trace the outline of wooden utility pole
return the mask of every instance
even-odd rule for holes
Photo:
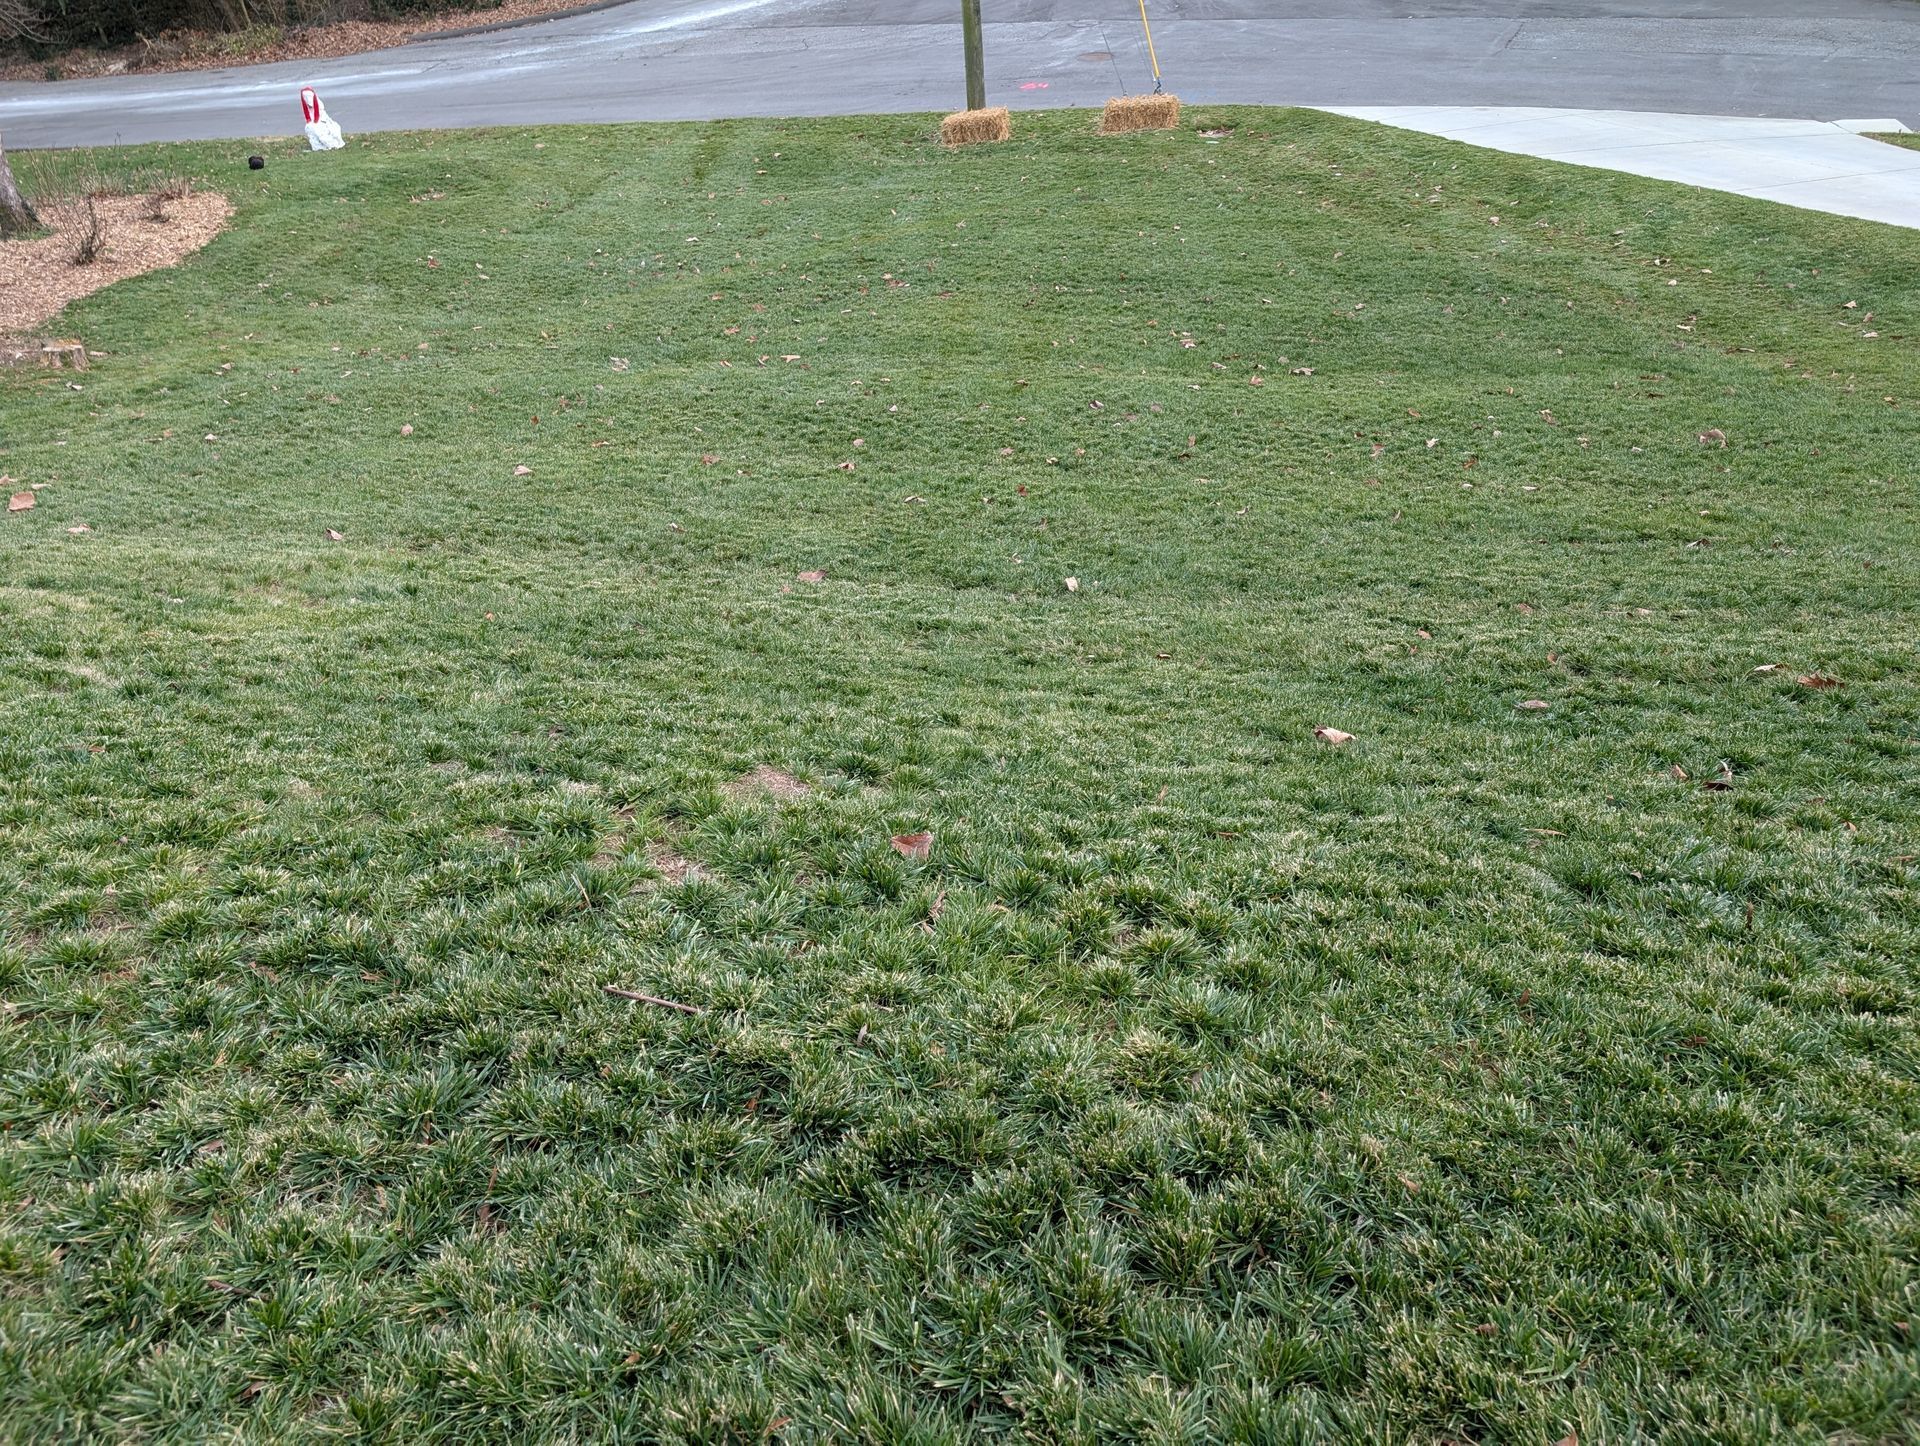
[[[0,238],[10,238],[30,233],[38,229],[38,217],[17,188],[2,145],[0,147]]]
[[[961,9],[966,52],[967,108],[971,110],[983,109],[986,104],[983,45],[980,8],[980,0],[962,0]]]

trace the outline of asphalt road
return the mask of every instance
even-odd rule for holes
[[[636,0],[595,14],[321,62],[44,84],[0,84],[0,134],[14,147],[298,134],[297,87],[311,81],[348,132],[415,127],[949,110],[963,100],[956,0]],[[1189,101],[1345,105],[1519,105],[1834,119],[1886,116],[1920,129],[1920,4],[1913,0],[1150,0],[1167,86]],[[1152,89],[1135,0],[984,0],[990,99],[1015,106],[1092,106],[1112,95]]]

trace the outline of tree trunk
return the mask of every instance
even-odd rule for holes
[[[39,229],[38,217],[19,191],[7,160],[3,145],[0,145],[0,240],[30,233]]]

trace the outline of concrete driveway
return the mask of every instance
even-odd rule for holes
[[[961,101],[957,0],[636,0],[594,14],[323,62],[58,83],[0,85],[0,132],[16,147],[297,134],[297,87],[312,81],[348,131],[513,122],[573,122],[952,109]],[[1169,87],[1191,101],[1360,106],[1525,106],[1821,119],[1887,115],[1920,127],[1920,2],[1892,0],[1149,0]],[[1151,88],[1135,0],[984,0],[991,98],[1016,106],[1098,105],[1110,95]]]

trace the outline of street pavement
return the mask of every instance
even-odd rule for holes
[[[1848,122],[1865,117],[1920,128],[1920,0],[1148,0],[1167,86],[1189,102],[1312,105],[1510,150],[1671,179],[1920,227],[1920,157],[1822,123],[1757,126],[1752,122]],[[313,83],[349,134],[383,129],[951,110],[963,101],[957,0],[635,0],[591,13],[332,60],[66,82],[0,84],[0,133],[10,148],[298,135],[298,87]],[[1153,86],[1136,0],[983,0],[990,100],[1023,109],[1090,106]]]
[[[1842,123],[1647,113],[1504,107],[1331,107],[1340,113],[1492,148],[1711,188],[1831,213],[1920,228],[1920,151],[1865,138],[1861,133],[1905,130],[1895,117],[1859,118]]]
[[[416,127],[950,110],[963,100],[957,0],[636,0],[592,14],[327,61],[67,82],[0,84],[0,132],[13,147],[298,134],[297,87],[312,82],[348,132]],[[1341,106],[1521,106],[1815,119],[1886,116],[1920,127],[1920,2],[1901,0],[1149,0],[1168,87],[1190,101]],[[991,99],[1017,107],[1085,106],[1152,87],[1135,0],[984,0]]]

